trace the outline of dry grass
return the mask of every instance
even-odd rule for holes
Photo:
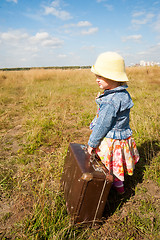
[[[134,177],[128,180],[130,189],[124,199],[119,199],[112,191],[110,197],[115,200],[115,204],[109,200],[112,210],[110,216],[102,226],[98,232],[90,229],[82,229],[77,226],[71,226],[69,220],[60,188],[60,181],[63,164],[69,142],[87,143],[90,132],[88,128],[90,122],[94,116],[96,110],[96,106],[94,100],[99,90],[95,82],[95,78],[89,70],[37,70],[6,72],[0,71],[0,111],[1,115],[0,122],[0,182],[1,206],[0,215],[1,223],[0,232],[2,239],[107,239],[143,239],[142,236],[156,239],[158,232],[159,215],[154,213],[159,211],[158,202],[149,196],[153,194],[146,186],[146,181],[153,181],[153,186],[160,185],[159,159],[160,141],[159,131],[160,105],[159,103],[160,67],[141,68],[128,68],[127,73],[130,80],[129,85],[129,89],[135,105],[131,112],[131,125],[141,156],[141,160],[137,167]],[[146,216],[142,218],[142,212],[152,205],[154,206]],[[130,208],[133,204],[135,200],[135,210]],[[148,198],[143,198],[148,191]],[[123,231],[120,221],[125,226]],[[149,231],[149,224],[153,225]],[[126,205],[126,200],[131,203]],[[126,208],[127,218],[124,212]],[[151,219],[147,222],[147,216]]]

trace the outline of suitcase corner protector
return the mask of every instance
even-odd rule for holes
[[[88,172],[84,173],[83,173],[81,177],[81,179],[87,181],[88,182],[92,180],[93,178],[93,174]]]

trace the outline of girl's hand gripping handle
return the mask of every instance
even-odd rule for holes
[[[92,155],[95,149],[96,148],[93,148],[89,146],[88,145],[88,149],[87,149],[89,154]]]

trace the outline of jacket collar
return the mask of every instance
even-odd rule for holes
[[[105,95],[109,95],[107,94],[118,92],[123,91],[128,88],[127,83],[126,85],[115,87],[117,88],[111,89],[107,89],[103,91],[105,92],[98,97],[101,97]]]

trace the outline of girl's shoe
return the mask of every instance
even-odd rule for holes
[[[123,181],[122,181],[117,178],[115,178],[113,184],[114,187],[119,194],[124,194],[125,193]]]

